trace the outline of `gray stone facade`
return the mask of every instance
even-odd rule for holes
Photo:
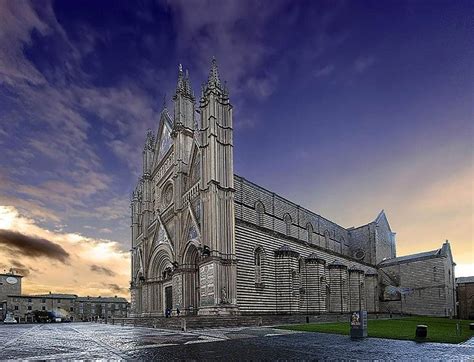
[[[131,310],[133,316],[162,316],[167,309],[185,314],[211,315],[215,314],[342,313],[357,309],[366,309],[370,312],[392,309],[396,312],[396,293],[403,295],[404,313],[448,315],[452,309],[453,284],[448,276],[441,278],[441,270],[453,273],[453,263],[448,244],[443,247],[442,256],[433,261],[437,266],[436,290],[440,289],[444,297],[433,301],[433,309],[426,309],[419,299],[413,298],[405,291],[413,289],[434,290],[429,276],[434,267],[414,260],[404,262],[396,283],[387,276],[395,273],[389,260],[397,264],[395,236],[383,211],[372,222],[359,227],[345,228],[233,173],[233,138],[232,107],[229,100],[229,92],[220,80],[215,60],[213,60],[208,80],[203,86],[198,106],[190,84],[188,73],[179,68],[172,117],[166,108],[162,111],[157,131],[147,133],[143,154],[143,172],[132,195]],[[416,280],[408,276],[418,273],[427,277]],[[389,300],[383,296],[388,291],[395,295]]]

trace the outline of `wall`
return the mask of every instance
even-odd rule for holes
[[[439,256],[389,265],[380,267],[381,273],[385,273],[393,280],[396,287],[404,288],[404,293],[400,296],[400,300],[386,301],[381,302],[381,311],[434,316],[448,316],[455,313],[454,309],[453,290],[452,283],[446,280],[446,270],[450,268],[448,258]]]
[[[329,220],[287,200],[278,195],[267,190],[239,176],[235,175],[234,179],[235,195],[235,218],[251,223],[258,224],[259,219],[255,207],[257,202],[261,202],[264,206],[265,212],[260,226],[279,233],[287,234],[287,225],[285,221],[285,215],[291,216],[291,225],[289,229],[289,236],[311,244],[320,246],[337,253],[349,256],[350,254],[349,235],[347,230],[341,226]],[[310,230],[308,227],[309,223],[311,226]]]
[[[457,298],[459,303],[458,310],[458,317],[461,319],[470,319],[474,320],[474,281],[469,283],[457,283]]]
[[[321,247],[305,243],[242,221],[237,221],[236,228],[236,252],[238,261],[237,268],[237,301],[241,313],[275,313],[279,312],[290,313],[302,313],[320,311],[327,311],[326,303],[317,304],[319,299],[312,296],[308,299],[312,304],[307,306],[305,302],[306,297],[301,295],[302,289],[309,292],[317,286],[318,281],[314,280],[306,283],[305,264],[304,260],[312,254],[325,261],[326,265],[323,269],[319,268],[320,274],[324,270],[324,287],[329,286],[329,273],[327,265],[336,260],[348,267],[355,266],[367,273],[376,273],[376,269],[369,265],[360,263],[331,251],[326,251]],[[261,279],[263,286],[255,283],[255,272],[254,253],[257,248],[262,248],[264,252],[264,260],[261,267]],[[285,245],[298,253],[300,258],[279,258],[275,257],[275,251]],[[364,294],[370,295],[373,284],[365,283]],[[318,273],[308,261],[308,276]],[[349,299],[347,297],[346,306]],[[370,298],[366,296],[365,300]]]

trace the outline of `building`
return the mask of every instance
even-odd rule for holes
[[[6,308],[7,296],[10,294],[21,294],[22,276],[17,274],[11,268],[10,272],[6,273],[0,274],[0,320],[3,321],[6,315]]]
[[[447,316],[453,309],[454,284],[449,281],[454,275],[449,243],[443,245],[441,254],[426,263],[416,257],[403,261],[396,256],[395,236],[383,211],[371,222],[359,227],[345,228],[233,173],[233,131],[232,108],[226,86],[221,82],[215,60],[213,60],[207,82],[203,85],[198,105],[187,73],[179,67],[173,115],[165,108],[161,113],[157,133],[148,131],[143,152],[143,172],[132,195],[131,208],[132,231],[131,268],[131,311],[133,316],[161,316],[169,309],[187,314],[210,315],[280,313],[341,313],[364,308],[371,312],[397,310],[389,299],[402,295],[404,312]],[[412,291],[439,290],[439,300],[428,310],[421,299],[407,296]],[[401,269],[424,277],[419,279],[408,277]],[[399,268],[397,273],[390,261]]]
[[[62,321],[90,321],[98,319],[106,319],[112,317],[126,317],[128,312],[129,304],[125,298],[116,297],[79,297],[73,294],[62,294],[48,293],[50,294],[28,295],[7,295],[6,308],[13,316],[17,321],[34,322],[38,314],[51,318],[61,318]]]
[[[434,315],[454,316],[456,312],[456,302],[454,265],[449,244],[447,240],[440,249],[416,254],[388,259],[378,264],[379,269],[380,281],[384,291],[382,295],[381,309],[385,311],[412,314],[420,314],[420,308],[423,307],[423,314]]]
[[[60,318],[64,320],[72,321],[76,320],[75,315],[74,301],[78,296],[71,294],[60,294],[48,293],[50,294],[30,295],[7,295],[7,311],[10,312],[17,321],[33,322],[35,313],[40,312],[45,315],[49,312],[55,318]]]
[[[105,319],[117,317],[127,317],[129,308],[129,302],[124,298],[116,297],[78,297],[75,301],[76,315],[78,320],[85,321],[90,321],[98,319]]]
[[[468,277],[462,277],[456,278],[457,293],[458,307],[458,317],[462,319],[474,319],[474,276],[470,276]]]

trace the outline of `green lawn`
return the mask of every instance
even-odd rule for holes
[[[469,323],[473,321],[430,317],[407,317],[409,318],[382,320],[368,320],[368,336],[373,337],[410,340],[415,340],[415,335],[416,325],[420,324],[424,324],[428,326],[428,335],[426,341],[431,342],[460,343],[465,341],[474,336],[474,331],[469,330]],[[317,332],[341,334],[349,335],[350,330],[349,321],[345,323],[334,323],[308,324],[282,326],[278,328],[284,329],[311,332]],[[461,327],[461,334],[456,336],[456,324],[459,320]]]

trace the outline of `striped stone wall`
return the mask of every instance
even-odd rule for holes
[[[351,259],[308,243],[304,243],[279,233],[269,231],[252,224],[237,220],[236,225],[237,287],[237,303],[242,314],[259,313],[312,313],[332,311],[341,313],[341,291],[343,296],[343,303],[342,312],[347,312],[349,308],[349,282],[347,268],[354,267],[366,273],[376,274],[375,268],[369,265],[358,263]],[[343,276],[331,274],[331,269],[327,266],[335,261],[344,266]],[[261,265],[257,268],[255,264],[255,251],[262,251]],[[365,288],[363,293],[367,293],[370,284]],[[256,281],[257,271],[259,275],[260,281]]]

